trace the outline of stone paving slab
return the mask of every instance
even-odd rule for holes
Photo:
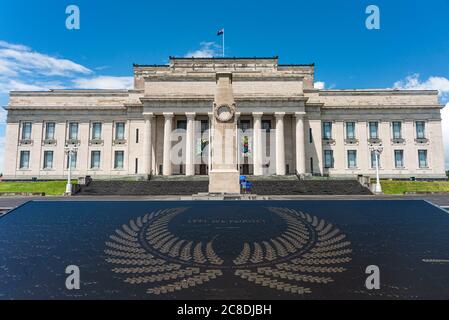
[[[449,214],[428,202],[416,200],[400,201],[390,200],[212,201],[32,201],[0,218],[0,299],[22,298],[29,299],[96,299],[100,298],[149,299],[408,299],[449,299]],[[81,272],[81,291],[70,291],[65,288],[65,268],[69,265],[78,265]],[[365,268],[370,265],[377,265],[381,271],[381,290],[368,291],[365,287]]]

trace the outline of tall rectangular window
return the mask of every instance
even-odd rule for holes
[[[125,138],[125,123],[123,122],[117,122],[115,126],[115,139],[118,140],[124,140]]]
[[[69,123],[69,139],[72,140],[78,140],[78,123],[71,122],[73,123]]]
[[[324,153],[324,164],[325,168],[333,168],[334,166],[333,150],[325,150]]]
[[[45,140],[54,140],[55,138],[55,123],[53,122],[47,122],[45,126]]]
[[[100,151],[91,151],[91,169],[99,169],[100,167],[100,160],[101,155]]]
[[[53,151],[44,151],[44,160],[43,169],[52,169],[53,167]]]
[[[139,129],[136,129],[136,144],[140,143],[139,142]]]
[[[176,127],[177,129],[181,129],[186,130],[187,128],[187,121],[185,120],[178,120],[176,123]]]
[[[379,155],[376,160],[376,152],[372,151],[371,152],[371,168],[376,168],[376,161],[380,162],[378,164],[380,169],[381,164],[380,159],[380,155]]]
[[[20,154],[20,169],[29,169],[29,163],[30,155],[30,151],[21,151]]]
[[[346,139],[350,140],[351,139],[355,139],[355,122],[346,122]]]
[[[23,123],[22,124],[22,132],[21,139],[24,140],[31,140],[32,127],[32,123],[30,122],[25,122]]]
[[[313,142],[313,132],[312,128],[309,128],[309,143],[312,144]]]
[[[418,150],[419,163],[419,167],[422,168],[426,168],[428,167],[427,150]]]
[[[416,135],[417,139],[424,139],[426,138],[425,129],[425,122],[423,121],[417,121],[416,124]]]
[[[69,158],[67,155],[67,169],[69,168],[69,164],[71,169],[76,169],[77,165],[77,153],[72,153],[71,158],[70,156],[70,161],[69,163]]]
[[[393,139],[401,139],[402,137],[402,123],[400,122],[393,122]]]
[[[395,150],[394,153],[395,167],[398,168],[404,168],[404,151],[402,150]]]
[[[244,132],[249,129],[250,129],[250,120],[241,120],[240,123],[240,129]]]
[[[378,129],[379,123],[377,122],[369,122],[369,138],[372,139],[378,139],[379,137],[378,133]]]
[[[348,164],[348,168],[357,168],[357,151],[355,150],[348,150],[347,153]]]
[[[103,123],[97,122],[96,122],[92,124],[92,140],[101,140],[102,124]]]
[[[332,139],[332,122],[323,122],[323,139],[328,140]]]
[[[124,151],[115,151],[114,160],[114,168],[117,169],[123,169],[124,167]]]
[[[271,120],[262,120],[261,127],[262,125],[262,129],[266,131],[266,133],[269,133],[271,130]]]
[[[209,129],[209,120],[201,120],[201,133],[203,133]]]

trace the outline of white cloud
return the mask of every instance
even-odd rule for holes
[[[133,81],[134,81],[133,77],[125,77],[103,76],[100,76],[92,78],[79,78],[72,80],[75,88],[84,89],[129,89],[133,87]]]
[[[35,76],[39,75],[48,76],[72,76],[78,74],[89,74],[93,72],[89,69],[68,59],[62,59],[50,56],[49,55],[33,51],[28,47],[23,45],[11,44],[4,41],[0,41],[0,69],[4,75],[10,75],[32,74]]]
[[[399,81],[394,84],[394,89],[418,90],[438,90],[440,95],[444,98],[449,94],[449,79],[444,77],[434,76],[429,77],[427,80],[421,81],[419,74],[414,74],[407,77],[403,80]]]
[[[394,89],[421,90],[438,90],[441,102],[446,104],[441,113],[442,115],[443,137],[445,148],[445,158],[446,168],[449,169],[449,79],[444,77],[436,76],[430,76],[427,80],[421,81],[419,74],[414,74],[407,77],[403,80],[399,81],[394,84]]]
[[[220,56],[221,54],[220,49],[221,51],[221,46],[218,45],[214,42],[201,42],[200,44],[200,48],[194,51],[191,51],[186,54],[185,57],[205,58],[210,57]]]
[[[0,107],[0,125],[4,125],[6,122],[7,114],[6,110],[2,107]]]
[[[319,89],[321,90],[325,88],[325,82],[319,81],[318,81],[314,83],[314,87],[315,89]]]

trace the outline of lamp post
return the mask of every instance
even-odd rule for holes
[[[72,193],[71,172],[72,166],[72,156],[77,153],[77,148],[75,147],[69,147],[69,146],[65,148],[65,151],[68,157],[68,174],[66,188],[65,194],[66,193],[67,195],[71,195]]]
[[[379,169],[379,160],[380,156],[383,151],[383,149],[382,145],[377,145],[379,146],[373,146],[369,149],[375,154],[376,176],[376,184],[374,190],[375,193],[378,194],[382,193],[382,187],[380,182]]]

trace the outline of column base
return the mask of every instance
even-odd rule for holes
[[[240,194],[240,187],[239,178],[240,176],[238,171],[216,171],[212,170],[214,171],[209,172],[209,193],[223,193],[236,194]]]

